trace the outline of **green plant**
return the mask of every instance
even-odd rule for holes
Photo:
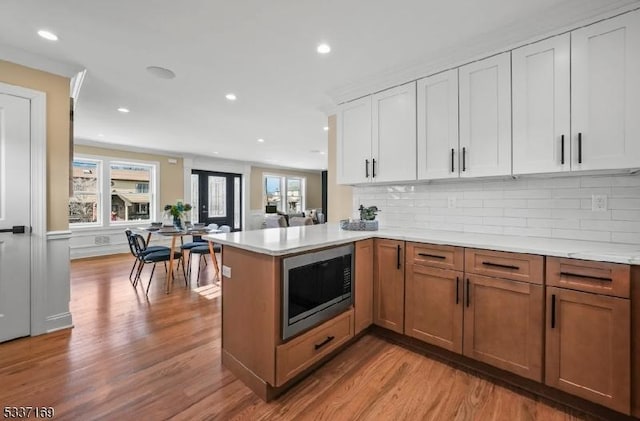
[[[190,211],[193,207],[189,204],[185,204],[179,201],[174,205],[165,205],[164,210],[167,215],[171,215],[175,218],[182,218],[186,212]]]
[[[372,206],[365,208],[364,208],[361,204],[359,208],[360,214],[360,219],[365,221],[369,220],[370,221],[375,220],[376,215],[379,210],[376,206]]]

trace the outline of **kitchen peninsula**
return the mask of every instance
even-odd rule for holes
[[[536,393],[577,406],[591,402],[624,414],[640,415],[640,340],[637,334],[640,322],[640,247],[631,245],[539,238],[424,230],[343,231],[335,223],[210,235],[206,239],[223,245],[222,316],[222,363],[264,400],[273,399],[371,326],[376,325],[398,336],[444,350],[472,366],[497,368],[495,377],[523,379],[524,383],[515,383]],[[353,306],[290,339],[282,340],[284,260],[290,257],[332,249],[343,245],[353,245]]]

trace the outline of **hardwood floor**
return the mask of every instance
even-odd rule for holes
[[[75,328],[37,337],[21,339],[0,344],[0,405],[5,406],[50,406],[55,408],[56,419],[85,420],[110,419],[189,420],[209,419],[288,420],[315,419],[344,420],[566,420],[585,419],[583,415],[566,412],[423,356],[370,334],[363,337],[274,402],[264,403],[220,364],[220,290],[214,285],[211,264],[201,275],[201,289],[187,289],[180,274],[170,295],[163,292],[164,270],[159,266],[147,300],[140,286],[135,291],[128,280],[131,256],[119,256],[72,262],[72,311]],[[145,286],[149,273],[145,269]]]

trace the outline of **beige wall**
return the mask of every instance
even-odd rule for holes
[[[289,170],[272,168],[251,167],[250,180],[250,209],[256,210],[263,209],[266,204],[263,201],[263,176],[266,174],[272,175],[306,177],[306,201],[305,208],[322,208],[322,188],[321,173],[318,171],[313,172]]]
[[[350,217],[352,213],[352,187],[336,184],[336,165],[337,137],[336,116],[333,115],[328,117],[328,125],[329,129],[328,136],[328,180],[327,193],[328,197],[327,201],[328,211],[327,209],[328,222],[336,222],[342,219],[346,219]]]
[[[160,167],[159,172],[160,196],[159,205],[161,210],[167,204],[171,204],[175,203],[177,199],[184,199],[184,181],[183,162],[182,158],[172,158],[177,160],[177,164],[168,164],[168,156],[131,152],[114,149],[80,145],[75,145],[75,153],[108,157],[128,159],[132,160],[157,161]]]
[[[0,60],[0,82],[24,87],[46,93],[47,130],[46,128],[47,145],[47,231],[68,230],[69,146],[70,79]]]

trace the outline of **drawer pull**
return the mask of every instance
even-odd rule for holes
[[[569,276],[585,278],[603,281],[612,282],[612,278],[610,277],[604,277],[588,275],[578,274],[569,272],[565,272],[561,271],[560,274],[562,276]]]
[[[330,342],[335,339],[335,336],[328,336],[327,338],[320,343],[314,345],[316,351],[317,350],[321,348]]]
[[[508,269],[518,270],[521,269],[517,266],[513,265],[508,265],[496,263],[482,261],[482,265],[493,267]]]
[[[424,257],[428,257],[440,259],[446,259],[446,256],[436,255],[424,253],[418,253],[418,255]]]

